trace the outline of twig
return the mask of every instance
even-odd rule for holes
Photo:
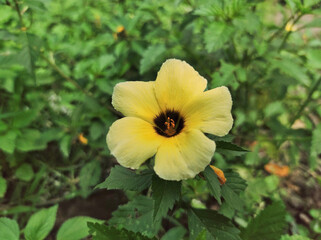
[[[306,99],[303,103],[298,111],[294,116],[290,122],[289,126],[290,128],[293,124],[300,116],[305,107],[306,107],[311,100],[313,94],[318,88],[321,82],[321,76],[316,82],[315,84],[311,89]]]

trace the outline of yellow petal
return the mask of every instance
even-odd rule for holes
[[[111,154],[115,156],[117,160],[122,166],[134,169],[140,168],[138,167],[149,158],[156,154],[157,149],[165,138],[158,135],[151,124],[141,119],[134,117],[125,117],[113,123],[109,130],[106,140],[111,153]]]
[[[130,81],[132,82],[125,82],[119,83],[115,86],[112,98],[112,103],[115,109],[122,113],[126,116],[136,117],[141,118],[153,124],[153,119],[160,111],[155,95],[154,90],[154,82]]]
[[[169,138],[164,141],[159,148],[155,158],[155,164],[154,169],[158,176],[166,180],[181,180],[196,177],[194,176],[205,169],[205,168],[210,162],[215,150],[215,143],[209,139],[199,130],[194,129],[188,132],[185,131],[174,137]]]
[[[168,59],[162,66],[158,73],[157,78],[155,84],[155,89],[156,95],[159,105],[164,112],[167,109],[171,109],[180,110],[186,103],[190,101],[195,97],[203,92],[207,85],[207,80],[199,75],[191,66],[184,61],[179,60],[175,59]]]
[[[232,102],[231,96],[228,88],[224,87],[219,87],[205,92],[188,105],[186,105],[182,111],[186,121],[186,127],[189,129],[194,128],[202,130],[204,132],[212,134],[219,136],[224,136],[229,132],[232,127],[233,123],[233,119],[231,114]]]

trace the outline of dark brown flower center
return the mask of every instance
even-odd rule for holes
[[[178,111],[172,110],[167,110],[164,112],[162,112],[154,118],[154,122],[155,124],[154,128],[156,132],[160,135],[167,137],[172,137],[180,133],[184,127],[185,121]]]

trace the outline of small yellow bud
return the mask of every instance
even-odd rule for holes
[[[88,141],[88,139],[83,136],[83,133],[81,133],[78,135],[78,139],[82,144],[87,145]]]

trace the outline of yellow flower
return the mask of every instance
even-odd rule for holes
[[[81,133],[78,135],[78,139],[82,144],[87,145],[88,143],[88,139],[85,137],[84,137],[83,133]]]
[[[220,87],[203,92],[207,85],[207,80],[201,76],[188,64],[184,61],[169,58],[162,66],[158,73],[156,81],[145,82],[135,81],[120,83],[115,86],[112,98],[112,103],[115,109],[123,113],[125,117],[113,123],[106,137],[107,144],[111,152],[122,166],[134,169],[139,168],[141,164],[155,155],[155,162],[154,169],[157,175],[166,180],[179,180],[191,178],[203,170],[210,162],[216,147],[215,143],[203,134],[208,133],[220,136],[226,135],[232,127],[233,119],[231,114],[232,100],[229,90],[225,87]]]
[[[285,27],[285,30],[288,32],[293,32],[297,30],[297,26],[292,23],[294,22],[291,21],[287,23]]]

